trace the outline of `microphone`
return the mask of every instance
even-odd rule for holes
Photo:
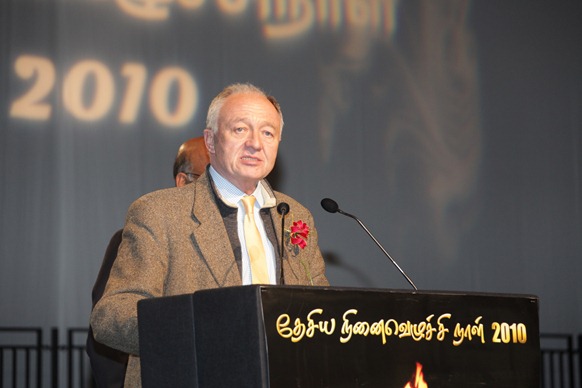
[[[284,284],[283,267],[284,244],[285,219],[285,215],[289,213],[290,208],[288,204],[284,202],[280,202],[277,207],[277,212],[282,216],[281,223],[281,250],[280,254],[281,258],[281,265],[280,280],[279,284],[282,285]]]
[[[336,201],[332,199],[328,198],[321,199],[321,205],[326,212],[335,213],[339,213],[354,219],[358,222],[358,223],[379,247],[385,255],[389,258],[392,263],[399,271],[405,278],[408,282],[417,292],[418,290],[414,283],[389,254],[372,234],[366,227],[358,218],[353,215],[346,212],[342,211]]]
[[[288,212],[289,212],[290,208],[288,204],[284,202],[281,202],[277,207],[277,209],[278,213],[284,217]]]

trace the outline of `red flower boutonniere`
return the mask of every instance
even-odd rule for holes
[[[291,244],[297,246],[303,250],[307,245],[307,240],[309,233],[309,226],[301,220],[294,221],[290,229],[290,240]]]
[[[298,258],[305,271],[306,276],[310,285],[314,284],[308,262],[307,262],[299,256],[299,252],[307,246],[307,240],[310,232],[310,228],[306,223],[301,220],[293,221],[289,230],[285,230],[286,234],[286,244],[291,247],[290,251],[291,255]]]

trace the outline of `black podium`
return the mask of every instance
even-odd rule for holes
[[[143,387],[230,387],[399,387],[451,387],[538,388],[540,384],[540,366],[538,300],[536,296],[447,292],[417,292],[368,289],[275,286],[244,286],[201,291],[191,294],[139,301],[138,312]]]

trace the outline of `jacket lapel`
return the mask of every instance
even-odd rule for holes
[[[215,200],[208,174],[204,174],[192,185],[195,185],[194,203],[192,210],[192,216],[194,221],[194,225],[192,233],[192,240],[195,251],[199,250],[200,260],[204,262],[215,281],[218,287],[242,285],[241,275],[238,269],[231,244],[221,215]]]

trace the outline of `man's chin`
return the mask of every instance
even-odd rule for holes
[[[240,174],[240,176],[244,178],[243,179],[259,181],[261,180],[268,175],[268,171],[267,173],[264,168],[261,167],[247,166],[245,168],[241,169]]]

